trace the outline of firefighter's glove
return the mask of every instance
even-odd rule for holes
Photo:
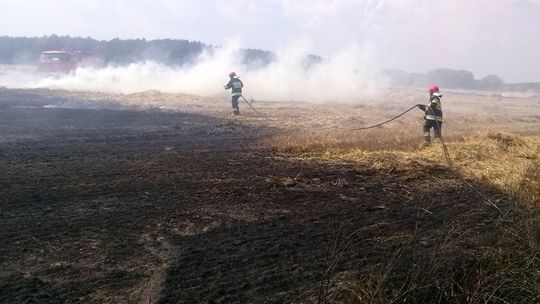
[[[416,106],[421,110],[425,111],[426,110],[426,106],[421,104],[417,104]]]
[[[226,85],[223,86],[226,91],[228,89]]]

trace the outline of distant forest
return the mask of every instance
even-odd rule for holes
[[[114,39],[107,41],[90,38],[51,35],[33,38],[0,36],[0,64],[31,64],[37,62],[41,51],[65,49],[92,52],[102,57],[105,63],[113,65],[123,65],[146,60],[150,60],[173,66],[180,66],[191,63],[204,51],[212,52],[220,47],[210,45],[197,41],[192,41],[177,39],[160,39],[156,40],[136,39]],[[540,83],[526,83],[508,84],[496,75],[488,75],[480,79],[476,79],[471,71],[440,68],[424,73],[412,73],[396,70],[387,70],[383,71],[385,78],[389,79],[391,85],[416,86],[424,86],[430,83],[436,83],[443,87],[455,89],[494,90],[517,91],[533,91],[540,92]],[[251,66],[264,66],[275,60],[276,56],[273,52],[257,49],[242,49],[240,61]],[[308,69],[325,59],[318,56],[310,55],[305,58],[304,66]]]
[[[0,64],[26,64],[38,62],[41,51],[56,50],[73,50],[91,52],[101,56],[106,64],[123,65],[146,60],[150,60],[173,66],[180,66],[191,62],[205,50],[211,52],[218,47],[208,45],[198,41],[192,41],[177,39],[160,39],[156,40],[136,39],[114,39],[107,41],[90,38],[51,35],[37,38],[17,37],[0,36]],[[243,49],[241,61],[248,64],[266,64],[273,60],[274,56],[272,52],[256,49]]]
[[[425,73],[410,73],[398,70],[385,70],[384,74],[390,81],[391,85],[418,86],[424,86],[431,83],[436,83],[446,88],[455,89],[487,90],[504,91],[531,91],[540,92],[540,83],[505,83],[501,78],[496,75],[488,75],[480,79],[476,79],[471,71],[463,70],[456,70],[443,68],[439,68]]]

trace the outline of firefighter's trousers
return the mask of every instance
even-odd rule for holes
[[[235,95],[237,96],[232,96],[232,101],[231,99],[232,105],[232,111],[236,113],[239,112],[238,103],[238,101],[240,97],[240,95]]]
[[[423,126],[424,138],[425,142],[429,143],[431,140],[430,131],[432,127],[434,131],[434,138],[439,138],[443,135],[441,133],[442,127],[442,123],[443,122],[434,120],[426,119],[424,124]]]

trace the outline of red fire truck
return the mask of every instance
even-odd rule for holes
[[[41,52],[40,59],[38,65],[38,70],[41,72],[52,72],[67,73],[74,70],[79,67],[97,66],[98,67],[103,65],[103,61],[101,57],[89,52],[60,50],[53,50]]]

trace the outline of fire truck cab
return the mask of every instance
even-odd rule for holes
[[[67,73],[76,69],[79,67],[100,66],[103,64],[103,60],[98,56],[89,52],[58,50],[51,51],[45,51],[41,53],[38,65],[38,71],[43,72],[52,72]]]

